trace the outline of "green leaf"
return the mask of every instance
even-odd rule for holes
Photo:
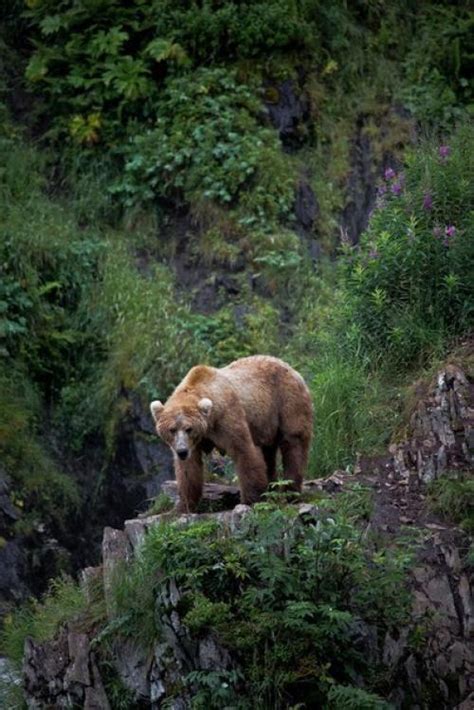
[[[167,40],[158,38],[151,41],[146,48],[144,53],[158,62],[165,61],[173,61],[179,66],[185,66],[190,64],[190,60],[184,48],[180,44]]]
[[[27,79],[32,82],[37,82],[42,80],[46,75],[48,71],[48,63],[46,57],[42,53],[38,51],[31,58],[26,68],[25,74]]]
[[[47,36],[55,33],[61,29],[62,25],[62,20],[60,15],[47,15],[40,23],[40,27],[43,35]]]

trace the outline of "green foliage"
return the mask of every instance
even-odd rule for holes
[[[38,642],[52,639],[62,625],[66,622],[72,622],[78,619],[80,615],[85,613],[88,608],[88,601],[81,589],[72,579],[64,577],[51,581],[49,590],[42,601],[32,601],[30,605],[22,607],[11,615],[6,617],[0,639],[0,649],[17,667],[21,667],[25,639],[29,637]]]
[[[172,510],[174,506],[173,500],[165,493],[161,492],[156,497],[153,501],[151,507],[147,510],[147,514],[152,515],[159,515],[168,511]]]
[[[189,323],[192,319],[189,307],[177,296],[170,271],[164,265],[151,265],[149,274],[140,275],[123,239],[118,235],[107,241],[107,254],[103,264],[102,277],[86,308],[94,307],[94,320],[92,327],[103,333],[107,354],[99,387],[100,400],[106,409],[116,400],[118,394],[138,389],[152,397],[165,397],[184,375],[191,365],[201,358],[202,351],[190,332]]]
[[[44,170],[37,152],[14,141],[6,139],[0,142],[0,150],[5,159],[5,167],[0,177],[0,205],[3,213],[0,228],[0,315],[1,357],[18,361],[28,368],[30,375],[43,382],[55,380],[58,384],[69,372],[69,367],[87,342],[79,324],[73,321],[79,304],[96,270],[101,246],[97,234],[80,232],[70,214],[58,204],[46,199],[41,192],[44,182]]]
[[[227,602],[212,601],[204,595],[196,594],[193,603],[193,607],[185,614],[184,621],[187,627],[193,632],[200,632],[218,625],[225,623],[230,611],[230,606]]]
[[[156,100],[168,79],[203,66],[238,60],[256,59],[266,63],[272,56],[290,52],[296,45],[304,55],[311,48],[340,51],[348,46],[343,36],[353,23],[352,15],[341,0],[329,8],[317,0],[298,2],[291,0],[258,0],[250,4],[233,0],[225,3],[215,0],[206,3],[136,0],[127,4],[113,2],[85,4],[79,7],[69,1],[58,5],[50,0],[29,3],[27,15],[36,32],[35,47],[27,68],[27,78],[34,85],[40,86],[52,111],[56,125],[69,131],[75,141],[91,146],[100,140],[113,141],[130,121],[145,122],[156,114]]]
[[[280,304],[286,303],[289,297],[294,301],[297,301],[300,290],[299,280],[302,272],[307,266],[301,244],[295,234],[280,228],[277,234],[273,233],[265,234],[257,232],[253,238],[255,256],[253,262],[258,269],[258,277],[264,277],[265,282]]]
[[[134,692],[126,686],[118,674],[112,655],[103,652],[97,659],[106,695],[111,708],[115,710],[142,710],[143,706],[136,698]]]
[[[369,487],[362,485],[355,480],[352,484],[347,485],[347,489],[336,495],[323,495],[315,500],[316,504],[321,506],[326,510],[336,513],[351,524],[369,521],[373,511],[373,490]]]
[[[441,476],[431,484],[430,483],[428,502],[430,509],[451,521],[458,524],[463,528],[470,533],[474,532],[474,480],[471,472],[461,473],[452,472],[451,475],[447,474]]]
[[[23,378],[15,378],[13,372],[8,376],[2,373],[0,377],[0,456],[4,466],[14,482],[14,502],[24,514],[17,524],[18,530],[29,534],[38,524],[62,528],[69,517],[76,512],[80,504],[79,492],[75,481],[68,475],[60,471],[41,443],[40,438],[41,407],[39,398],[32,384]]]
[[[237,708],[243,707],[236,697],[235,688],[241,679],[238,671],[214,671],[196,671],[189,673],[186,677],[186,683],[192,691],[193,695],[192,706],[193,710],[205,710],[210,707],[227,707],[227,703],[231,703],[231,707]]]
[[[334,685],[329,690],[327,708],[333,710],[390,710],[393,706],[383,700],[379,697],[360,688],[356,688],[352,686]]]
[[[245,357],[256,353],[267,354],[276,354],[278,342],[278,311],[269,302],[262,299],[254,298],[252,302],[240,306],[240,314],[237,308],[223,307],[213,315],[207,316],[196,314],[189,326],[194,337],[201,342],[207,353],[207,358],[212,366],[221,367],[227,365],[231,361],[239,357]]]
[[[204,521],[185,527],[172,523],[160,525],[150,531],[133,568],[121,571],[115,588],[116,608],[115,630],[141,639],[145,645],[160,637],[160,625],[168,610],[168,586],[176,584],[181,596],[179,604],[187,626],[194,635],[214,630],[240,660],[240,671],[234,677],[208,672],[193,673],[188,679],[201,703],[207,702],[208,707],[220,707],[218,696],[239,707],[286,707],[289,700],[299,698],[302,691],[322,704],[336,679],[352,688],[352,675],[362,673],[369,684],[375,668],[351,640],[354,629],[362,620],[380,631],[402,622],[408,610],[408,591],[403,587],[407,558],[393,551],[372,549],[362,542],[359,531],[338,514],[303,523],[290,508],[277,508],[269,502],[256,506],[239,531],[229,537],[216,521]],[[362,709],[364,702],[377,702],[375,696],[352,689]],[[340,690],[341,704],[348,694]],[[213,698],[212,689],[220,692]]]
[[[2,677],[0,677],[0,703],[1,707],[8,708],[8,710],[26,710],[26,705],[20,677],[18,671],[13,671],[9,668],[2,667]]]
[[[48,199],[42,192],[45,182],[46,165],[35,150],[7,138],[1,143],[6,167],[0,177],[0,198],[3,210],[0,232],[0,331],[2,335],[1,355],[9,368],[27,371],[38,383],[38,392],[54,399],[52,421],[68,448],[79,454],[93,433],[104,433],[112,450],[117,424],[127,412],[130,394],[134,392],[145,398],[166,397],[190,367],[201,360],[220,366],[239,356],[276,349],[279,313],[269,303],[255,297],[243,308],[241,317],[228,307],[209,317],[193,314],[176,291],[171,272],[163,265],[152,263],[141,274],[134,262],[134,250],[142,246],[143,234],[137,229],[132,239],[126,230],[103,233],[78,224],[78,220],[104,218],[108,212],[107,199],[93,194],[99,192],[100,182],[91,162],[88,173],[76,166],[72,181],[76,189],[76,200],[65,209],[58,200]]]
[[[430,145],[422,147],[407,158],[405,174],[388,178],[383,202],[373,215],[368,229],[361,242],[360,250],[349,253],[346,259],[345,288],[350,332],[375,356],[400,366],[426,361],[428,355],[447,338],[468,333],[474,323],[474,220],[472,208],[474,201],[474,126],[468,124],[454,132],[447,146]]]
[[[318,475],[325,475],[337,468],[344,468],[354,460],[357,452],[370,451],[383,443],[389,433],[393,413],[389,411],[387,400],[387,391],[383,389],[383,383],[359,363],[353,360],[346,361],[336,357],[315,364],[316,373],[309,384],[315,407],[315,416],[314,443],[311,460],[311,470]]]
[[[224,69],[200,69],[190,77],[178,77],[168,83],[156,107],[158,116],[155,127],[145,133],[139,132],[125,149],[125,171],[123,179],[115,189],[125,194],[125,204],[143,203],[151,199],[182,194],[188,202],[204,198],[225,204],[234,202],[242,189],[258,181],[258,172],[269,170],[265,156],[281,167],[278,139],[274,131],[259,126],[258,117],[261,107],[256,95],[256,87],[239,84],[235,73]],[[281,212],[287,214],[291,206],[293,192],[291,183],[286,195],[278,196]],[[272,190],[281,192],[281,184],[271,182],[265,191],[265,200],[272,200]]]
[[[466,2],[464,8],[460,2],[457,6],[435,6],[427,13],[422,15],[417,24],[417,41],[413,43],[404,60],[404,66],[407,84],[402,92],[402,96],[407,106],[419,120],[446,128],[462,116],[464,108],[472,115],[474,111],[474,12]]]
[[[297,276],[297,319],[290,331],[284,357],[303,374],[311,392],[314,408],[314,435],[309,468],[309,476],[324,476],[339,468],[352,467],[358,453],[375,455],[381,453],[388,442],[399,417],[399,392],[394,385],[401,386],[398,373],[384,373],[361,347],[359,334],[355,333],[350,318],[350,293],[341,291],[339,266],[322,262],[316,275],[300,270]]]

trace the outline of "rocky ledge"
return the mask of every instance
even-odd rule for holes
[[[442,523],[428,515],[415,522],[409,517],[424,500],[409,493],[402,479],[394,482],[389,470],[375,475],[361,474],[358,479],[373,487],[375,496],[374,515],[368,525],[387,534],[407,525],[422,539],[410,582],[413,592],[412,617],[409,626],[387,634],[381,647],[373,639],[368,628],[360,632],[371,647],[368,652],[377,654],[389,670],[393,685],[390,699],[395,707],[429,707],[423,700],[429,688],[430,696],[442,699],[436,707],[469,710],[474,707],[474,601],[472,591],[473,571],[463,567],[462,555],[468,543],[462,531]],[[146,653],[131,639],[115,641],[113,651],[115,669],[125,686],[132,692],[138,707],[160,708],[182,678],[192,671],[207,670],[233,670],[236,662],[213,634],[196,640],[190,635],[179,615],[180,590],[171,584],[165,590],[167,615],[162,620],[164,633],[150,655]],[[37,644],[30,640],[25,644],[24,677],[28,707],[36,709],[51,707],[82,707],[89,710],[110,708],[90,638],[70,624],[53,641]],[[117,566],[133,558],[150,529],[159,523],[163,516],[127,520],[124,530],[106,528],[104,532],[102,567],[84,569],[83,582],[86,588],[99,576],[103,582],[107,602]],[[232,510],[204,515],[216,519],[232,534],[249,510],[248,506],[238,505]],[[338,493],[353,482],[354,476],[339,473],[325,480],[306,483],[309,490],[324,487]],[[321,513],[316,504],[298,504],[298,515],[304,525],[314,523]],[[173,699],[172,707],[179,710],[191,707],[191,698],[183,692],[181,697]],[[410,636],[415,628],[424,628],[423,646],[415,649]],[[177,518],[178,524],[189,525],[203,515],[185,515]],[[114,617],[111,603],[108,609],[109,619]]]
[[[457,468],[471,473],[474,459],[474,387],[460,367],[448,366],[438,374],[413,410],[404,439],[393,446],[389,458],[361,463],[354,475],[339,471],[328,478],[305,482],[305,492],[325,491],[327,495],[337,495],[358,481],[373,493],[373,510],[362,534],[372,532],[388,542],[407,530],[416,542],[416,561],[411,569],[409,582],[412,593],[411,619],[408,626],[394,630],[379,641],[368,626],[359,630],[365,651],[384,664],[390,679],[389,700],[395,708],[445,709],[470,710],[474,707],[474,567],[466,558],[473,541],[462,530],[430,513],[426,501],[426,482]],[[134,699],[134,707],[184,709],[191,707],[190,690],[184,690],[177,698],[175,689],[184,685],[179,681],[193,670],[231,671],[237,667],[236,661],[212,632],[198,639],[192,636],[182,621],[179,610],[180,590],[171,583],[161,591],[165,617],[161,619],[163,633],[150,652],[144,652],[132,638],[113,641],[113,668]],[[63,628],[54,640],[43,643],[26,642],[24,660],[24,683],[28,708],[71,707],[106,709],[112,707],[111,699],[107,698],[96,657],[92,638],[71,623]],[[110,592],[116,570],[133,559],[151,528],[159,524],[164,517],[157,515],[127,520],[123,530],[104,529],[101,566],[84,570],[81,578],[87,594],[97,580],[103,585],[109,621],[114,621]],[[202,514],[219,521],[229,535],[238,528],[250,509],[238,503],[238,491],[235,487],[206,484],[205,499],[238,504],[229,511]],[[298,503],[297,520],[300,525],[314,524],[324,512],[315,503]],[[195,514],[177,517],[178,524],[189,525],[203,516]],[[175,483],[167,482],[163,487],[172,496],[176,496]],[[417,630],[422,630],[419,643],[413,641]]]

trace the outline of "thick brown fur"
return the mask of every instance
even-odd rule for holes
[[[164,405],[154,401],[151,406],[157,432],[173,450],[177,483],[180,496],[180,512],[194,511],[202,495],[203,480],[202,453],[208,453],[212,446],[227,453],[234,460],[240,485],[242,502],[248,504],[256,502],[265,491],[269,482],[276,479],[276,456],[279,448],[282,458],[284,479],[291,479],[293,490],[300,491],[307,462],[313,427],[312,403],[308,389],[301,376],[286,363],[276,358],[258,355],[240,359],[221,369],[199,365],[191,369]],[[186,460],[181,460],[178,456],[186,453]]]

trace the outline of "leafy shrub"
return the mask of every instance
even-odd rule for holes
[[[206,211],[208,218],[214,208],[204,206],[211,204],[232,209],[227,218],[235,221],[235,231],[256,230],[269,233],[279,222],[289,220],[293,208],[295,184],[294,168],[281,151],[278,136],[274,130],[263,126],[261,120],[262,109],[256,84],[244,85],[238,81],[236,72],[220,68],[200,68],[191,76],[177,77],[168,81],[157,105],[158,116],[155,126],[132,136],[122,151],[125,162],[124,174],[111,188],[126,206],[135,207],[160,199],[174,198],[197,207],[196,212]],[[213,227],[218,229],[222,220],[218,219]]]
[[[253,262],[260,269],[259,276],[263,275],[275,295],[281,299],[285,300],[285,295],[290,293],[297,299],[299,287],[298,280],[300,276],[301,269],[304,265],[301,246],[298,242],[298,238],[292,233],[279,230],[278,236],[271,234],[267,235],[259,234],[258,238],[254,237],[255,243],[255,255]]]
[[[0,202],[3,220],[0,229],[0,332],[2,339],[2,356],[19,360],[28,367],[31,375],[43,383],[55,381],[59,383],[68,374],[68,367],[77,357],[85,343],[83,330],[74,318],[83,295],[96,274],[101,245],[96,233],[80,231],[70,213],[59,204],[45,198],[41,191],[44,181],[44,169],[41,159],[34,150],[15,141],[4,139],[0,144],[0,152],[5,158],[5,168],[0,178]]]
[[[329,689],[328,696],[328,706],[333,710],[390,710],[393,706],[375,695],[368,692],[362,689],[349,686],[339,685],[334,685]]]
[[[474,323],[474,219],[471,207],[474,203],[474,126],[468,124],[458,129],[445,146],[423,146],[408,158],[404,173],[397,175],[387,172],[380,206],[374,213],[358,252],[352,251],[346,259],[345,289],[351,323],[350,327],[371,353],[388,361],[406,365],[425,359],[444,339],[469,332]]]
[[[351,14],[342,0],[330,8],[318,0],[310,0],[300,3],[289,0],[257,0],[249,4],[234,0],[224,3],[218,0],[202,3],[158,0],[148,3],[136,0],[128,4],[113,2],[87,4],[78,7],[69,1],[59,6],[51,0],[29,3],[27,15],[36,33],[35,48],[27,69],[27,77],[33,85],[39,85],[54,118],[80,143],[91,146],[103,139],[109,141],[121,133],[129,120],[143,122],[156,115],[155,104],[160,90],[168,78],[203,65],[208,66],[231,60],[260,59],[265,62],[273,55],[291,51],[297,45],[303,53],[308,47],[346,48],[345,31],[352,23]]]
[[[457,7],[438,5],[431,8],[419,18],[416,27],[417,42],[413,43],[404,61],[407,84],[402,93],[407,106],[419,120],[445,127],[461,116],[465,107],[471,114],[474,110],[474,63],[473,59],[474,45],[474,13],[466,2],[464,8],[460,2]]]
[[[362,545],[359,532],[338,515],[304,525],[289,508],[279,509],[267,503],[255,507],[239,532],[228,537],[215,521],[203,521],[185,528],[172,523],[158,526],[151,530],[133,568],[121,571],[116,587],[116,618],[114,626],[148,644],[160,637],[160,621],[166,612],[160,590],[173,581],[181,592],[180,610],[194,635],[213,629],[240,660],[240,672],[233,678],[218,678],[206,673],[195,673],[190,679],[198,689],[200,700],[210,707],[220,707],[211,689],[225,681],[226,701],[241,707],[286,707],[288,702],[311,698],[316,704],[324,703],[333,681],[351,686],[353,674],[362,673],[369,682],[375,660],[369,660],[350,639],[354,629],[359,623],[368,623],[382,632],[389,626],[400,623],[408,610],[403,584],[407,559],[386,550],[376,551]],[[361,700],[375,702],[376,698],[361,691],[357,697]]]
[[[257,354],[276,354],[278,339],[278,311],[269,303],[261,299],[254,298],[248,305],[241,304],[240,308],[224,307],[214,314],[207,316],[196,314],[188,326],[197,341],[201,342],[207,354],[206,358],[212,366],[223,367],[236,358]]]
[[[125,149],[125,173],[123,179],[114,189],[124,195],[125,204],[142,203],[157,197],[182,196],[190,203],[204,199],[228,205],[235,203],[241,191],[253,188],[251,209],[243,210],[254,214],[254,222],[287,215],[292,207],[294,191],[292,181],[281,179],[282,168],[288,169],[280,154],[278,138],[274,131],[260,125],[261,106],[256,94],[256,87],[242,85],[237,80],[235,72],[219,69],[199,69],[192,77],[178,77],[169,81],[156,106],[156,126],[145,133],[139,132]],[[278,183],[264,178],[269,171],[272,177],[280,173]],[[257,204],[259,190],[263,192],[265,203]],[[267,201],[275,214],[268,214]]]

